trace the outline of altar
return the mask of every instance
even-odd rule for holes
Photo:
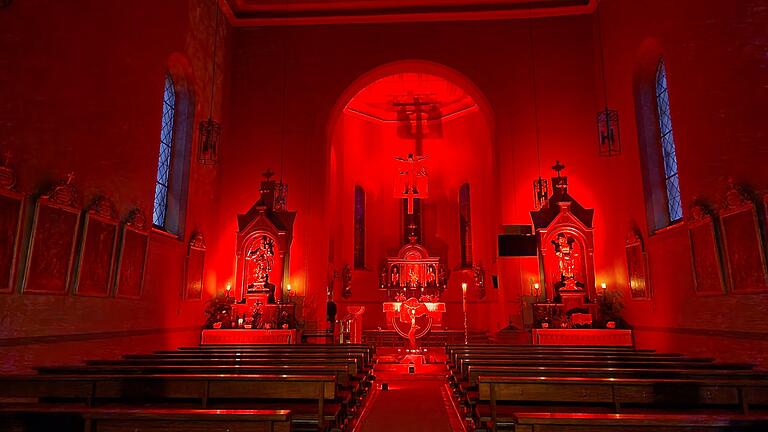
[[[533,345],[540,345],[588,346],[603,346],[634,347],[633,335],[631,330],[599,329],[533,329]]]
[[[237,345],[260,344],[294,344],[298,343],[300,339],[297,329],[222,329],[204,329],[201,335],[201,345],[222,345],[233,344]]]
[[[442,302],[423,302],[429,313],[426,315],[432,319],[432,329],[438,330],[442,329],[443,315],[446,310],[446,305]],[[386,313],[387,329],[395,329],[394,320],[400,319],[400,309],[403,302],[383,302],[383,311]]]

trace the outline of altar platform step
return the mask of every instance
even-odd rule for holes
[[[504,345],[532,345],[532,340],[531,331],[527,330],[508,327],[489,337],[490,343]]]
[[[362,342],[379,347],[401,347],[409,344],[408,341],[393,330],[364,330],[362,336]],[[444,346],[447,344],[460,344],[464,342],[464,332],[460,330],[432,330],[425,337],[418,339],[418,344],[423,347]],[[486,333],[478,332],[469,332],[469,343],[476,344],[480,344],[489,343],[489,337]]]

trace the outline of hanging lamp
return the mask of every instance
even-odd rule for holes
[[[608,89],[605,70],[605,58],[600,15],[600,6],[598,5],[596,12],[597,28],[600,52],[600,63],[601,79],[603,87],[604,105],[603,110],[599,111],[596,116],[597,122],[599,153],[600,156],[611,157],[621,155],[621,146],[619,122],[619,112],[609,108],[608,99]]]
[[[216,8],[212,55],[211,63],[212,69],[211,78],[211,94],[209,106],[209,115],[208,119],[201,122],[199,126],[198,155],[198,162],[203,165],[215,165],[218,161],[218,153],[221,135],[221,124],[213,119],[213,110],[215,102],[215,88],[216,58],[219,28],[219,10],[218,0],[214,0]]]

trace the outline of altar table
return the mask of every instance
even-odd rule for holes
[[[634,346],[632,331],[628,330],[606,329],[533,329],[533,345],[567,345],[590,346],[623,346],[630,347]]]
[[[432,319],[432,329],[442,329],[442,317],[446,310],[446,304],[442,302],[426,302],[422,304],[425,304],[429,312],[429,315]],[[388,329],[393,329],[392,318],[399,318],[399,313],[401,302],[383,302],[383,310],[386,315],[386,323]]]
[[[243,344],[292,344],[299,343],[299,340],[296,329],[203,329],[201,337],[201,345]]]

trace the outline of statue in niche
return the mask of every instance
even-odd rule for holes
[[[426,282],[426,286],[436,286],[436,274],[434,265],[429,265],[427,268]]]
[[[561,279],[561,283],[568,289],[576,289],[575,272],[577,254],[574,249],[573,244],[575,242],[574,238],[563,233],[559,233],[552,242],[554,246],[555,255],[558,257],[558,262]]]
[[[398,266],[393,266],[391,269],[390,278],[391,282],[391,286],[399,286],[400,283],[399,270]]]
[[[268,276],[274,265],[274,240],[266,235],[262,235],[253,247],[248,251],[246,259],[250,262],[251,271],[249,275],[250,280],[247,286],[249,293],[254,291],[260,285],[267,283]]]
[[[264,282],[264,286],[263,284],[264,289],[268,291],[267,303],[270,304],[274,304],[276,303],[275,292],[276,287],[275,284],[270,283],[269,280],[269,276],[267,273],[265,276]]]

